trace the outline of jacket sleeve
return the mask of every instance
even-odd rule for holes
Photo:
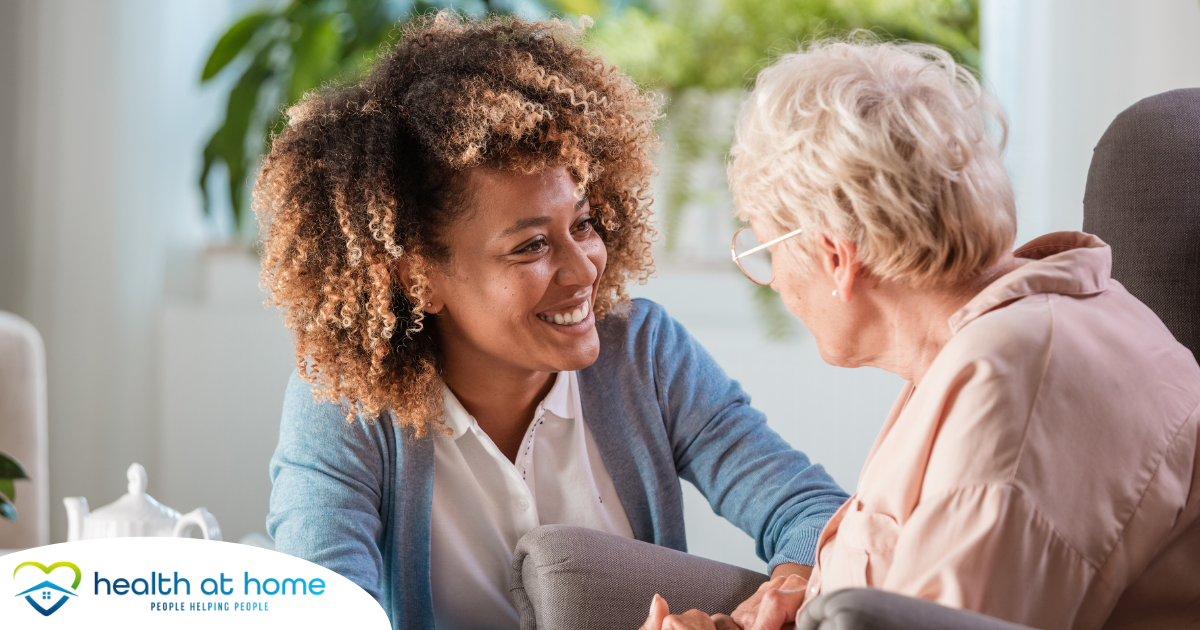
[[[267,526],[278,551],[308,560],[337,572],[363,588],[382,604],[381,582],[382,560],[381,548],[383,528],[381,514],[385,514],[388,447],[385,422],[348,421],[338,405],[313,401],[310,386],[293,373],[285,397],[278,445],[270,464],[272,487]]]
[[[765,416],[750,405],[750,399],[737,382],[729,378],[702,346],[693,339],[681,325],[655,305],[649,318],[656,327],[655,384],[679,475],[697,487],[716,512],[756,539],[756,554],[772,568],[786,562],[813,565],[820,531],[848,496],[825,471],[787,443],[767,425]]]

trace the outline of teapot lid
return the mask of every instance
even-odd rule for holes
[[[143,465],[134,462],[127,470],[128,492],[116,501],[93,511],[88,517],[115,521],[132,522],[177,521],[181,516],[179,512],[163,505],[145,493],[147,485],[147,475]]]

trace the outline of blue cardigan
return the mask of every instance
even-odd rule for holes
[[[686,552],[680,477],[695,485],[718,513],[756,539],[756,553],[772,567],[786,561],[812,565],[819,531],[848,496],[819,465],[814,465],[767,426],[764,415],[750,406],[749,396],[723,372],[706,351],[656,303],[635,299],[628,310],[597,322],[601,348],[598,361],[578,373],[584,415],[637,539]],[[431,628],[434,624],[430,571],[430,539],[434,457],[432,434],[420,439],[386,421],[347,421],[336,404],[314,402],[309,386],[293,374],[285,396],[279,442],[269,468],[273,483],[267,526],[279,551],[315,562],[341,574],[367,590],[386,609],[394,628]]]

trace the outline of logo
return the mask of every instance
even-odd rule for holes
[[[390,630],[387,613],[366,590],[328,568],[286,554],[246,545],[218,541],[168,537],[121,537],[85,540],[21,550],[0,556],[0,630],[76,625],[79,619],[104,628],[156,628],[167,625],[226,630],[260,630],[279,627],[324,628],[335,630]]]
[[[75,589],[80,585],[82,574],[78,566],[70,562],[57,562],[47,566],[37,562],[25,562],[18,565],[14,570],[13,575],[14,579],[19,571],[26,567],[36,567],[48,576],[57,568],[70,568],[74,573],[74,579],[69,589],[62,586],[48,579],[16,595],[18,597],[24,596],[26,601],[43,616],[48,616],[54,613],[66,603],[70,597],[76,597]]]

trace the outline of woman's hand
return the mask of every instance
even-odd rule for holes
[[[812,567],[790,563],[784,563],[776,567],[772,574],[772,579],[760,586],[756,593],[740,605],[732,614],[733,621],[746,630],[778,630],[795,621],[799,609],[805,598],[808,579],[812,571]]]
[[[681,615],[670,615],[668,603],[657,593],[651,603],[648,618],[640,630],[777,630],[793,627],[800,607],[804,600],[809,577],[813,567],[792,563],[782,563],[772,571],[772,578],[760,586],[756,593],[744,602],[729,616],[719,614],[710,616],[697,610],[691,610]]]
[[[668,604],[662,597],[656,594],[652,601],[648,617],[641,630],[742,630],[729,616],[719,614],[710,616],[700,611],[694,609],[680,615],[670,615]]]

